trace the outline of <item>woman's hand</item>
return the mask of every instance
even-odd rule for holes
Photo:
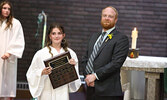
[[[42,75],[47,75],[51,74],[52,70],[52,67],[45,67],[42,72]]]
[[[76,63],[74,59],[70,59],[69,62],[71,65],[76,65]]]
[[[12,55],[9,53],[5,53],[1,58],[5,60],[6,59],[7,59]]]

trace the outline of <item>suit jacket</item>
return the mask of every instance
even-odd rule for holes
[[[100,96],[121,96],[122,94],[122,90],[120,80],[120,69],[122,66],[127,56],[129,48],[129,43],[128,38],[126,35],[122,34],[115,29],[109,34],[113,34],[112,39],[107,39],[108,37],[105,39],[96,56],[93,63],[94,72],[96,73],[99,80],[95,80],[95,94],[99,95]],[[86,69],[86,66],[88,59],[91,54],[95,43],[97,39],[100,35],[101,33],[99,34],[93,34],[89,42],[85,57],[84,55],[82,61],[82,67],[83,65]],[[86,75],[85,72],[84,74]]]

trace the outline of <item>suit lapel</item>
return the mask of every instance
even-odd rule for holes
[[[108,35],[106,38],[99,49],[99,52],[98,50],[96,57],[95,56],[95,60],[96,58],[99,54],[109,41],[111,41],[114,37],[115,34],[116,36],[116,32],[117,32],[115,28],[114,30],[109,33],[109,34],[113,34],[112,39],[108,39]]]

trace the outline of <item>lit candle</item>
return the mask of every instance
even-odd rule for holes
[[[132,43],[131,47],[132,49],[136,49],[136,46],[138,34],[138,33],[136,26],[132,32],[132,36],[131,34],[132,39]]]

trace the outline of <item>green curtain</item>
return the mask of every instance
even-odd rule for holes
[[[167,93],[167,68],[164,68],[164,92]]]

